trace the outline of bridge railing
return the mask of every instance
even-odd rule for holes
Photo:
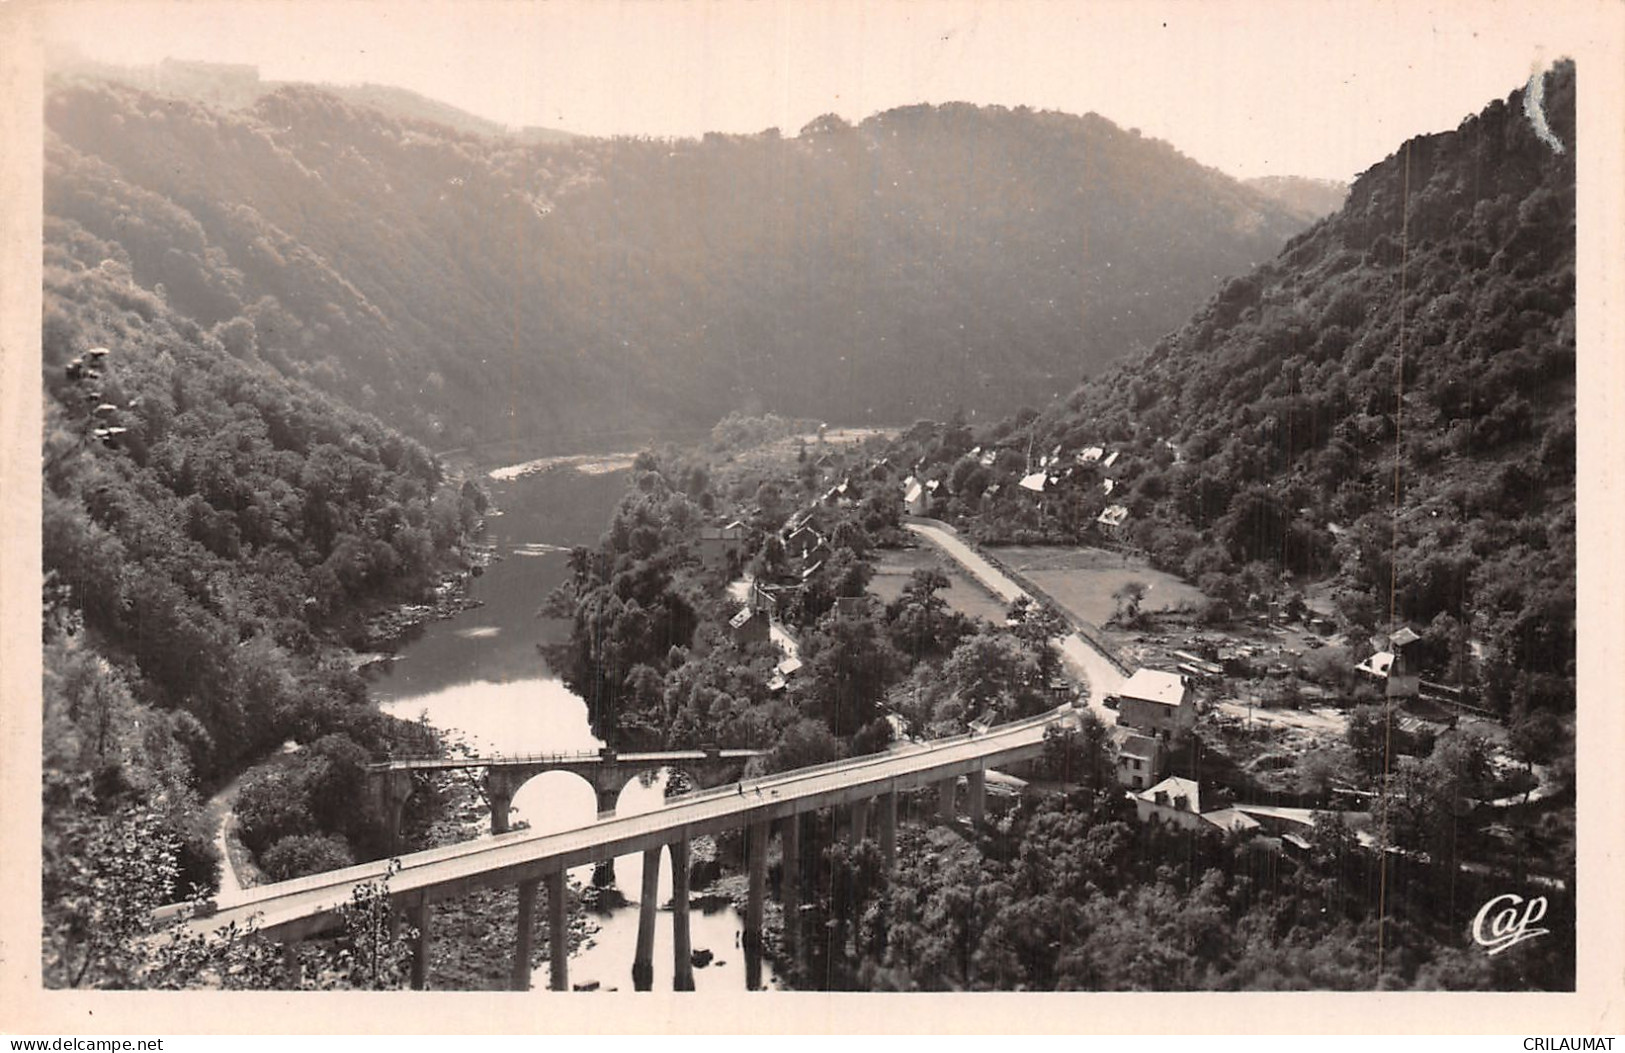
[[[895,743],[882,752],[837,760],[768,774],[750,782],[766,785],[776,782],[793,781],[834,771],[850,771],[866,766],[888,762],[906,752],[929,753],[975,740],[985,740],[1033,726],[1053,722],[1059,710],[1050,710],[1039,714],[992,727],[983,732],[971,732],[918,742]],[[736,793],[735,783],[692,791],[667,798],[668,802],[688,803]]]
[[[587,751],[509,754],[498,752],[478,757],[448,757],[427,755],[399,757],[368,764],[369,769],[377,771],[406,768],[451,768],[488,766],[495,763],[520,765],[527,764],[553,764],[598,763],[610,761],[702,760],[707,759],[740,760],[759,755],[765,751],[731,748],[714,750],[706,749],[668,751]]]
[[[495,752],[487,756],[469,757],[425,755],[392,757],[386,760],[369,763],[369,768],[380,770],[402,765],[433,767],[445,767],[480,766],[496,761],[504,763],[575,763],[600,760],[604,757],[598,750],[521,754],[510,754]]]

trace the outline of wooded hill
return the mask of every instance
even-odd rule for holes
[[[67,221],[48,217],[45,267],[43,503],[44,636],[43,733],[45,972],[50,986],[134,983],[140,911],[215,884],[219,859],[200,804],[208,792],[289,738],[305,747],[261,798],[274,800],[276,814],[257,823],[239,806],[245,842],[260,850],[283,838],[339,835],[324,851],[331,866],[373,849],[365,817],[352,808],[369,756],[395,742],[425,744],[417,731],[374,708],[339,642],[371,604],[427,598],[440,573],[460,563],[457,550],[483,502],[476,491],[451,487],[423,445],[260,363],[236,360],[239,337],[230,324],[206,331],[133,281],[125,252]],[[282,854],[311,849],[296,839]]]
[[[1446,133],[1415,138],[1356,180],[1341,211],[1291,240],[1275,260],[1231,280],[1183,327],[1042,414],[1024,413],[979,436],[1005,448],[993,470],[964,455],[979,438],[969,428],[949,429],[921,451],[955,490],[943,513],[972,516],[982,537],[1097,537],[1096,518],[1109,503],[1125,507],[1124,539],[1232,606],[1282,586],[1283,571],[1300,584],[1332,576],[1346,622],[1370,628],[1407,620],[1422,630],[1429,662],[1443,677],[1467,677],[1475,644],[1484,646],[1482,691],[1495,708],[1572,707],[1575,648],[1575,69],[1565,62],[1544,75],[1544,103],[1530,106],[1522,89]],[[997,472],[1021,472],[1027,450],[1057,455],[1058,484],[1035,495]],[[1095,443],[1121,453],[1115,468],[1073,468],[1075,452]],[[1542,116],[1557,144],[1544,140],[1535,122]]]
[[[1306,222],[1238,182],[1102,118],[958,104],[895,109],[854,125],[827,115],[786,139],[778,131],[678,141],[576,139],[554,144],[469,134],[351,104],[317,88],[283,87],[236,111],[111,83],[60,82],[47,99],[46,211],[125,251],[135,280],[203,327],[230,324],[233,351],[310,380],[443,449],[480,439],[707,426],[734,410],[882,423],[953,411],[1002,412],[1067,391],[1084,376],[1175,326],[1224,278],[1269,257]]]

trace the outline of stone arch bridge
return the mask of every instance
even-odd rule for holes
[[[482,770],[484,789],[491,808],[491,832],[497,834],[508,832],[513,795],[530,779],[545,772],[564,771],[577,775],[594,787],[599,817],[613,816],[621,790],[636,777],[668,767],[684,772],[700,789],[739,779],[747,762],[763,750],[704,748],[700,750],[622,753],[610,750],[483,757],[438,757],[404,758],[369,765],[368,772],[372,800],[387,829],[391,846],[397,845],[402,815],[414,788],[413,774],[422,771],[453,770]]]

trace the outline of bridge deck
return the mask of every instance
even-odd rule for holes
[[[388,885],[397,902],[434,901],[483,887],[508,885],[566,868],[664,845],[686,835],[692,837],[867,798],[879,793],[921,787],[996,763],[1031,758],[1042,752],[1045,733],[1052,724],[1072,721],[1077,713],[1067,707],[982,733],[898,746],[879,754],[782,773],[670,799],[662,808],[640,815],[609,819],[555,834],[521,830],[406,855]],[[355,885],[383,878],[389,861],[381,861],[250,889],[209,918],[190,921],[192,930],[205,933],[235,922],[241,926],[257,916],[260,931],[273,938],[299,938],[334,926],[336,908],[349,900]]]
[[[374,771],[426,770],[545,765],[568,765],[614,763],[657,767],[714,760],[745,760],[762,755],[765,751],[746,749],[724,749],[713,751],[695,750],[655,752],[621,752],[607,755],[594,751],[502,755],[490,757],[430,757],[402,758],[370,764],[368,769]]]

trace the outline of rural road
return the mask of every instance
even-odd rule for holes
[[[1104,697],[1117,691],[1125,679],[1113,663],[1075,631],[1059,639],[1058,645],[1064,664],[1071,673],[1084,681],[1088,689],[1086,695],[1089,707],[1109,726],[1116,723],[1117,714],[1104,706]],[[984,587],[1008,605],[1021,597],[1032,598],[1004,573],[979,554],[948,528],[918,521],[906,521],[906,528],[935,545],[954,559]]]

